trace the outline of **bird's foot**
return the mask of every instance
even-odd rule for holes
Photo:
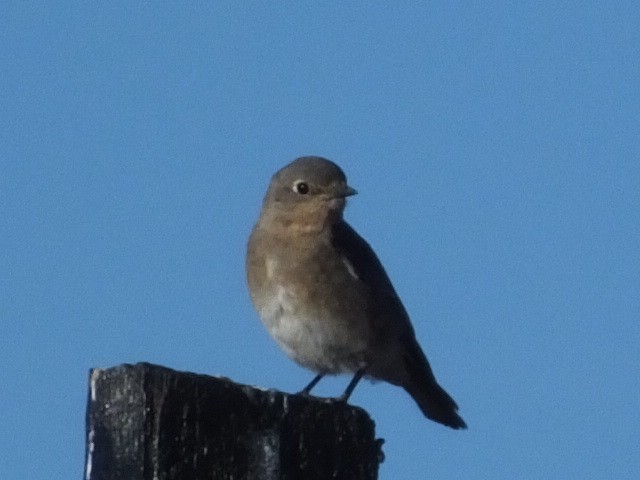
[[[311,391],[314,387],[324,376],[324,374],[318,374],[302,391],[297,394],[306,397],[313,397],[310,393]]]

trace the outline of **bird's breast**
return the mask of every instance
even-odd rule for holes
[[[369,336],[363,333],[362,324],[356,324],[339,302],[320,299],[331,292],[324,292],[324,286],[316,284],[315,279],[306,277],[296,280],[296,275],[288,275],[283,264],[275,257],[266,257],[264,266],[265,280],[259,300],[257,304],[261,319],[270,333],[287,354],[298,363],[317,372],[330,373],[352,372],[364,366]]]

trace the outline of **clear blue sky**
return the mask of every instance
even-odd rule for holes
[[[88,368],[146,361],[193,372],[225,375],[239,382],[291,391],[300,390],[313,376],[290,361],[267,335],[250,303],[244,279],[245,244],[272,172],[299,155],[318,154],[339,162],[360,194],[351,200],[346,217],[376,249],[412,317],[417,334],[441,383],[457,400],[470,430],[457,433],[426,420],[403,390],[384,384],[360,384],[350,402],[368,409],[386,443],[380,478],[497,479],[636,479],[640,477],[640,13],[639,2],[392,2],[242,2],[4,2],[0,19],[0,426],[0,479],[81,478]],[[349,378],[336,378],[320,384],[319,394],[339,395]]]

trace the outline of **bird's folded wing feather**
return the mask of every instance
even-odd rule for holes
[[[403,322],[412,331],[408,315],[387,274],[376,254],[367,242],[346,222],[342,221],[334,225],[332,231],[332,245],[349,263],[358,279],[366,284],[371,290],[373,298],[377,299],[380,306],[384,306],[384,310],[396,318],[397,323]]]

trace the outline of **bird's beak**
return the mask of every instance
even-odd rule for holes
[[[359,192],[353,188],[347,185],[345,185],[342,190],[340,196],[342,197],[346,197],[355,195]]]

